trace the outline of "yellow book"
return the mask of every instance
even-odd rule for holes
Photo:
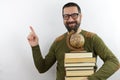
[[[93,74],[94,72],[94,70],[74,70],[76,71],[72,70],[70,71],[66,71],[66,76],[89,76]]]
[[[95,63],[96,62],[96,58],[65,58],[64,61],[64,63],[73,63],[86,62],[94,62]]]
[[[87,77],[65,77],[65,80],[81,80]]]

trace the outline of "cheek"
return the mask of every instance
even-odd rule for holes
[[[80,23],[81,20],[79,19],[75,20],[78,22],[76,23]]]

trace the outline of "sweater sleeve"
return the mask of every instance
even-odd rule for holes
[[[56,59],[54,49],[54,44],[53,44],[50,49],[48,53],[45,57],[44,59],[41,53],[39,45],[38,45],[34,47],[32,47],[32,50],[34,63],[37,69],[40,73],[43,73],[47,71],[56,61]]]
[[[117,58],[115,56],[108,48],[104,43],[101,38],[96,35],[94,36],[92,42],[93,40],[93,48],[95,53],[102,59],[104,63],[100,69],[87,79],[91,80],[105,80],[109,77],[119,69],[119,62]]]

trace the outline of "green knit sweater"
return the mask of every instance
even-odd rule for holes
[[[105,80],[109,77],[115,72],[119,69],[119,63],[116,57],[115,56],[108,48],[101,39],[100,37],[95,34],[92,33],[84,30],[82,30],[80,34],[82,34],[84,36],[85,40],[84,49],[89,52],[93,52],[93,56],[97,58],[98,55],[101,59],[102,59],[104,63],[101,68],[92,75],[89,77],[87,78],[90,80]],[[42,73],[46,72],[57,60],[57,66],[56,70],[57,68],[56,80],[65,80],[65,76],[64,59],[64,55],[65,53],[69,53],[70,51],[70,50],[67,45],[66,41],[67,33],[64,34],[56,39],[51,46],[49,51],[47,55],[43,58],[41,53],[39,45],[38,45],[34,47],[32,47],[33,57],[35,65],[39,72]]]

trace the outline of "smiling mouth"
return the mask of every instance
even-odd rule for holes
[[[77,24],[75,23],[70,23],[68,25],[71,27],[73,27]]]

